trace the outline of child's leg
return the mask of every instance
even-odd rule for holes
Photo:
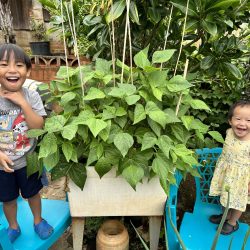
[[[41,200],[40,195],[38,192],[37,194],[29,198],[28,199],[29,205],[31,209],[32,213],[34,217],[34,224],[37,224],[41,222],[42,221],[41,212]]]
[[[241,211],[234,209],[230,209],[231,213],[230,214],[230,218],[228,219],[228,223],[231,225],[235,226],[240,217],[241,217],[242,213]]]
[[[16,199],[8,202],[3,202],[3,210],[7,220],[9,224],[9,227],[13,229],[17,229],[18,228],[17,217],[17,203]]]

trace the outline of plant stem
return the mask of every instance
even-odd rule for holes
[[[183,29],[181,41],[180,48],[176,64],[174,72],[174,77],[176,74],[176,73],[178,65],[180,58],[180,54],[181,56],[182,49],[184,38],[185,31],[186,27],[187,16],[189,4],[189,0],[187,0],[187,4],[186,9],[184,21]]]

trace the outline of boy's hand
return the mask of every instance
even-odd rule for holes
[[[250,197],[250,182],[248,185],[248,194]]]
[[[14,165],[14,164],[11,160],[6,154],[1,151],[0,152],[0,164],[3,168],[5,172],[10,172],[8,173],[14,172],[14,169],[11,169],[8,165],[8,164],[10,165]]]
[[[1,96],[7,99],[21,107],[26,103],[26,100],[23,95],[22,90],[16,91],[17,92],[12,92],[5,90],[3,90],[1,94]]]

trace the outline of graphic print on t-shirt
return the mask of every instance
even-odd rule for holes
[[[20,108],[19,110],[6,110],[4,111],[0,110],[0,150],[10,156],[24,155],[24,153],[28,151],[31,147],[29,139],[26,135],[26,131],[28,130],[28,127],[25,121],[24,115],[20,112]]]

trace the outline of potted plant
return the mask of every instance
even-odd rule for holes
[[[189,95],[189,88],[193,86],[179,74],[170,78],[167,69],[160,71],[156,64],[170,60],[175,50],[156,51],[153,55],[152,60],[148,59],[148,47],[135,55],[134,60],[136,67],[132,68],[133,74],[130,74],[131,68],[118,60],[116,65],[124,69],[124,75],[122,80],[119,74],[113,75],[111,68],[112,62],[104,59],[97,59],[95,65],[87,65],[76,68],[61,67],[57,74],[57,80],[51,82],[49,87],[44,85],[50,92],[49,102],[57,102],[62,108],[60,113],[52,113],[46,120],[44,129],[30,130],[29,137],[35,137],[40,136],[40,142],[38,146],[38,152],[30,157],[30,162],[35,160],[40,162],[40,166],[45,165],[51,170],[53,179],[63,176],[68,176],[78,186],[83,189],[86,179],[86,166],[93,166],[101,178],[114,167],[118,175],[122,175],[133,188],[145,177],[150,178],[155,175],[159,176],[162,187],[167,194],[169,185],[175,183],[174,173],[177,168],[184,174],[190,172],[195,175],[197,171],[191,167],[197,163],[192,150],[188,149],[189,139],[195,135],[201,138],[208,133],[215,139],[220,140],[220,136],[214,131],[209,132],[209,127],[205,125],[199,120],[189,115],[189,109],[209,110],[208,106],[200,100],[194,99]],[[182,93],[181,105],[176,109],[181,93]],[[79,79],[80,73],[84,75],[83,82]]]
[[[30,43],[31,50],[33,55],[51,55],[50,50],[50,42],[48,41],[48,37],[46,28],[44,22],[39,20],[35,20],[34,18],[31,18],[31,23],[32,37],[33,37],[35,41],[31,42]]]
[[[214,138],[220,140],[219,135],[214,131],[207,132],[210,128],[189,114],[189,109],[209,109],[205,103],[190,96],[189,89],[193,86],[181,75],[172,76],[167,69],[160,70],[158,64],[168,61],[173,55],[175,50],[156,51],[149,61],[147,47],[134,56],[134,68],[129,67],[117,59],[117,65],[121,70],[121,74],[113,74],[111,67],[113,62],[102,59],[97,59],[95,64],[72,68],[61,67],[56,75],[58,79],[43,87],[49,90],[51,96],[48,101],[59,104],[61,109],[58,113],[52,112],[51,116],[46,119],[44,129],[29,130],[29,137],[41,136],[37,152],[28,156],[28,168],[30,173],[37,170],[38,165],[41,172],[44,165],[51,172],[52,180],[65,176],[69,179],[69,199],[73,225],[73,232],[82,233],[84,224],[78,222],[86,216],[131,215],[151,216],[155,234],[152,249],[156,249],[160,229],[162,212],[170,185],[176,182],[174,175],[177,168],[184,175],[189,172],[193,175],[198,175],[197,171],[192,166],[198,164],[193,152],[188,147],[189,139],[195,135],[203,138],[204,134],[209,133]]]

